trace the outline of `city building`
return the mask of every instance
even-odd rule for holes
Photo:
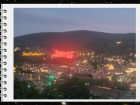
[[[120,64],[110,64],[109,66],[109,70],[113,70],[116,69],[121,70],[122,68]]]

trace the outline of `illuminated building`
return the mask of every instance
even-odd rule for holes
[[[122,58],[121,56],[120,65],[122,68]]]
[[[136,90],[136,83],[132,84],[130,84],[130,90]]]
[[[115,67],[111,64],[110,63],[109,70],[113,70],[114,68]]]
[[[40,68],[40,72],[44,72],[42,70],[44,69]]]
[[[112,75],[111,74],[107,74],[109,75],[107,76],[110,81],[112,80]]]
[[[15,47],[14,51],[20,50],[20,47]]]
[[[48,70],[44,69],[43,68],[42,72],[48,73]]]
[[[109,69],[109,70],[118,69],[122,69],[121,65],[117,64],[110,64]]]
[[[62,57],[69,58],[73,58],[73,52],[68,51],[70,52],[59,51],[56,49],[54,54],[52,54],[52,57]]]
[[[14,72],[17,72],[15,71],[16,69],[14,66],[13,70],[14,68]]]
[[[129,69],[125,70],[125,72],[130,73],[134,72],[135,70],[136,72],[136,66],[128,66],[127,68]]]
[[[44,53],[30,53],[32,52],[27,53],[23,52],[22,56],[41,56],[46,54]]]
[[[64,66],[60,66],[60,67],[67,68],[69,66],[62,65]]]
[[[61,72],[57,72],[58,75],[61,75],[63,73]]]
[[[115,43],[120,44],[123,42],[120,41]]]
[[[30,81],[32,81],[32,75],[30,75]]]
[[[91,55],[92,56],[94,57],[94,52],[92,52]]]

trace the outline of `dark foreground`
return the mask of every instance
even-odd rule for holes
[[[2,102],[2,105],[140,105],[140,103],[138,102]]]

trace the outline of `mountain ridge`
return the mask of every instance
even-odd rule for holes
[[[102,53],[103,52],[108,52],[110,51],[115,53],[115,52],[119,53],[120,52],[126,52],[130,50],[127,50],[131,48],[131,51],[134,52],[136,51],[136,33],[128,33],[124,34],[116,33],[107,33],[94,31],[80,30],[76,30],[76,31],[58,32],[46,32],[34,33],[16,37],[14,37],[14,47],[18,47],[25,48],[23,47],[35,48],[37,47],[42,48],[47,50],[48,49],[56,48],[62,50],[69,50],[71,51],[76,50],[74,51],[81,50],[85,50],[98,52]],[[116,44],[117,40],[123,42],[119,45]],[[123,51],[118,51],[121,50]]]
[[[16,36],[14,38],[26,35],[34,34],[45,33],[61,33],[72,32],[76,31],[74,32],[79,31],[88,31],[86,30],[73,30],[75,31],[70,31],[58,32],[40,32],[27,34]],[[97,32],[101,33],[114,34],[137,34],[133,32],[123,33],[115,33],[105,32],[97,31],[89,30],[89,32]]]

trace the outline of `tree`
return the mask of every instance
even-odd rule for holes
[[[112,80],[116,82],[117,81],[119,80],[119,76],[117,75],[113,75],[112,78]]]
[[[126,66],[127,64],[125,60],[123,63],[123,66]]]
[[[77,78],[81,77],[81,74],[79,73],[74,73],[74,77],[78,77]]]
[[[105,92],[100,95],[100,99],[109,99],[109,97],[113,97],[112,96],[108,94]]]
[[[17,99],[38,99],[40,95],[39,92],[39,90],[35,88],[37,87],[32,83],[30,83],[30,84],[25,81],[20,81],[19,79],[15,78],[14,81],[14,98]]]
[[[60,85],[56,84],[54,86],[54,84],[50,86],[48,86],[44,89],[42,93],[42,97],[49,99],[53,99],[51,98],[56,99],[89,99],[90,95],[90,94],[86,86],[85,87],[85,83],[82,81],[78,81],[80,80],[76,77],[75,77],[71,79],[64,83],[65,84]],[[53,89],[55,88],[56,90]]]
[[[88,89],[90,92],[90,88],[92,85],[93,75],[91,74],[87,74],[87,75],[89,78],[90,79],[89,84],[89,89]]]
[[[63,96],[63,92],[60,91],[60,86],[57,84],[53,84],[49,86],[46,86],[44,90],[43,90],[41,95],[43,99],[59,99],[63,98],[64,94]]]
[[[134,81],[137,79],[134,77],[132,77],[131,80]]]
[[[97,68],[95,69],[99,68],[97,67],[97,63],[96,62],[92,62],[91,65],[95,67],[93,68]]]

